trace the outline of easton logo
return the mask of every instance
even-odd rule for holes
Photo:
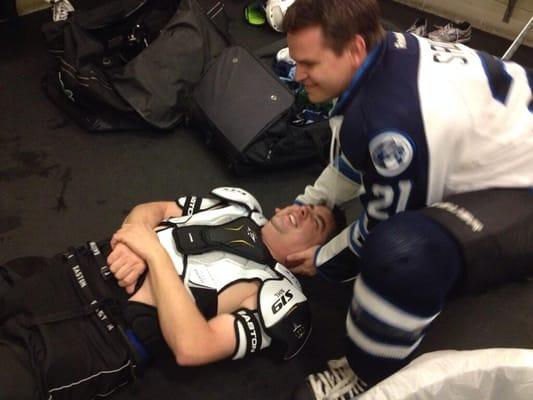
[[[194,197],[191,197],[188,206],[187,211],[187,215],[191,215],[194,214],[194,209],[197,201],[197,197],[196,196],[192,196]]]
[[[246,313],[241,314],[246,323],[250,335],[250,339],[249,344],[250,344],[250,348],[249,352],[254,353],[257,349],[258,344],[258,340],[256,328],[252,320],[252,317]]]
[[[273,304],[271,308],[273,313],[274,314],[278,313],[294,296],[291,292],[290,289],[286,291],[280,290],[276,295],[278,298]]]
[[[72,269],[75,276],[81,288],[83,288],[87,286],[87,282],[79,266],[77,265],[72,268]]]

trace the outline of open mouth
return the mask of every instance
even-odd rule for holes
[[[290,214],[289,213],[288,218],[289,220],[291,225],[295,227],[297,226],[297,221],[294,215]]]

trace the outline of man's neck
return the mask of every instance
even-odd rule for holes
[[[283,252],[281,250],[280,246],[276,245],[277,244],[273,242],[275,241],[270,240],[270,237],[266,231],[265,228],[265,224],[261,229],[261,235],[262,241],[265,246],[274,260],[282,264],[286,263],[285,257],[282,256]]]

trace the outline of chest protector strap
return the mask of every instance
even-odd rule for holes
[[[173,235],[176,247],[178,251],[185,255],[193,255],[202,254],[211,251],[221,251],[229,253],[260,263],[270,265],[274,265],[275,263],[268,250],[263,243],[261,237],[260,227],[247,217],[242,217],[225,224],[216,226],[199,225],[176,227],[173,231]]]

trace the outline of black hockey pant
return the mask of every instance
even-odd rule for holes
[[[93,254],[87,247],[76,249],[75,255],[68,258],[60,256],[50,259],[29,258],[17,260],[0,269],[0,399],[91,399],[109,394],[130,381],[137,374],[138,358],[126,339],[121,318],[121,306],[125,300],[125,292],[118,286],[112,276],[103,277]],[[107,254],[108,249],[103,249],[103,257]],[[28,277],[28,271],[34,272]]]

